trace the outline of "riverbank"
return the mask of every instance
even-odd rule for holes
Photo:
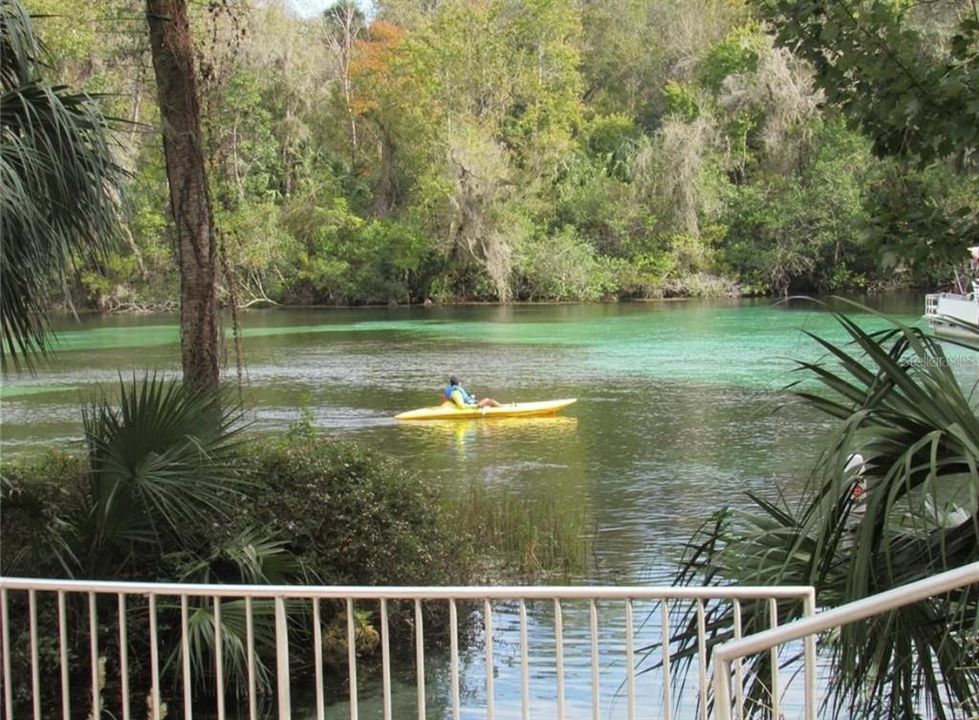
[[[642,295],[612,295],[595,299],[581,298],[551,299],[513,299],[505,303],[495,299],[468,297],[435,300],[428,298],[411,301],[390,300],[385,302],[341,303],[293,303],[260,299],[233,307],[224,297],[220,304],[222,310],[244,312],[275,310],[287,311],[398,308],[506,307],[622,304],[637,303],[685,302],[739,300],[781,302],[791,297],[848,297],[872,305],[879,305],[874,299],[886,301],[895,296],[918,294],[923,299],[923,294],[934,289],[930,286],[916,286],[903,283],[876,283],[870,287],[839,287],[830,295],[822,295],[811,289],[800,288],[787,294],[772,294],[741,287],[736,281],[721,279],[722,292],[675,292],[667,287]],[[81,297],[72,308],[56,304],[52,309],[63,314],[96,315],[138,315],[171,314],[179,312],[179,301],[174,298],[136,302],[107,301]]]

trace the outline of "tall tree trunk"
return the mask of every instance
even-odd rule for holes
[[[204,387],[216,387],[219,380],[216,317],[216,244],[203,153],[199,98],[193,55],[193,51],[185,0],[146,0],[151,49],[159,100],[167,176],[169,181],[171,208],[176,226],[181,283],[181,344],[184,381]]]

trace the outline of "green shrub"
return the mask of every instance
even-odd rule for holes
[[[456,585],[471,582],[472,542],[469,535],[456,529],[432,488],[392,460],[355,444],[322,438],[298,423],[283,440],[259,445],[243,458],[244,472],[255,488],[250,508],[243,508],[239,524],[261,527],[265,533],[287,539],[287,548],[303,566],[307,582],[328,585]],[[392,645],[406,650],[413,641],[413,602],[394,602],[388,608]],[[423,607],[430,638],[447,634],[448,606],[443,603],[425,603]],[[379,631],[377,603],[358,603],[358,637]],[[341,604],[324,604],[322,617],[328,628],[345,628],[345,611]],[[358,655],[369,655],[375,648],[358,640]],[[338,649],[331,640],[327,655],[337,655]]]
[[[458,537],[446,526],[437,495],[422,480],[381,455],[354,444],[297,433],[281,441],[259,446],[244,458],[246,477],[254,484],[253,507],[241,510],[248,520],[276,536],[287,538],[291,551],[302,560],[311,580],[327,584],[454,584],[467,580],[471,551],[465,538]]]
[[[109,448],[137,448],[140,443],[102,441],[90,455],[50,453],[37,460],[5,465],[2,474],[2,571],[7,574],[53,577],[94,576],[160,581],[256,584],[302,582],[372,585],[463,584],[470,581],[472,545],[467,534],[456,531],[433,490],[394,462],[351,443],[334,442],[316,436],[308,422],[298,422],[283,440],[242,447],[233,463],[221,466],[222,473],[234,469],[234,511],[222,501],[211,514],[177,512],[168,515],[180,524],[151,542],[128,543],[132,556],[120,563],[113,543],[98,542],[103,560],[92,562],[92,510],[106,507],[98,487],[112,479],[118,483],[120,463],[106,463]],[[213,689],[213,603],[194,600],[191,607],[190,644],[195,683],[204,695]],[[232,601],[222,604],[227,681],[232,692],[244,693],[243,604]],[[253,601],[260,692],[272,692],[271,603]],[[173,606],[159,609],[158,623],[162,646],[175,649],[164,661],[173,673],[164,680],[164,698],[180,690],[179,619]],[[73,685],[82,687],[87,676],[83,665],[88,639],[84,597],[69,597],[70,629]],[[108,602],[99,604],[99,649],[108,664],[106,694],[118,697],[118,647],[114,611]],[[379,612],[375,603],[357,603],[358,652],[368,673],[376,659]],[[345,658],[345,613],[341,603],[322,603],[327,661]],[[58,677],[57,637],[46,630],[55,627],[56,607],[48,601],[39,611],[43,621],[41,674],[44,679]],[[389,603],[392,648],[405,648],[413,641],[413,602]],[[297,612],[290,630],[298,661],[305,660],[312,640],[311,616]],[[429,638],[445,635],[448,607],[440,603],[424,604]],[[18,648],[26,648],[27,608],[21,596],[11,601],[10,618],[16,620]],[[129,639],[132,656],[146,656],[149,641],[146,625],[131,621]],[[141,426],[102,406],[102,421],[118,421],[116,437]],[[140,668],[131,668],[133,703],[149,684]],[[22,652],[12,659],[19,677],[27,677],[29,657]],[[129,610],[133,618],[146,615],[143,600],[131,599]],[[178,453],[175,471],[191,472],[185,457]],[[27,708],[30,692],[16,694],[17,707]],[[54,696],[43,698],[44,709],[55,711]],[[214,471],[201,470],[200,479],[205,483]],[[89,461],[96,461],[101,472],[90,470]],[[156,463],[154,473],[165,473],[165,467]]]
[[[365,220],[354,213],[346,199],[337,197],[328,204],[294,211],[287,218],[290,229],[306,246],[298,252],[298,280],[312,289],[315,298],[329,302],[352,303],[408,302],[420,293],[420,288],[431,271],[432,247],[425,235],[408,222],[384,219]]]
[[[377,453],[351,443],[324,439],[298,426],[283,440],[243,448],[237,462],[236,491],[247,493],[248,502],[235,502],[236,509],[216,524],[212,516],[179,514],[180,527],[161,544],[130,545],[138,556],[125,563],[127,577],[150,580],[187,580],[191,568],[197,568],[196,579],[214,578],[215,568],[206,566],[209,558],[222,565],[252,528],[259,528],[270,543],[280,542],[301,561],[307,579],[324,584],[452,584],[468,581],[473,549],[467,537],[455,532],[436,492],[415,475]],[[0,567],[4,574],[61,577],[75,576],[80,568],[65,557],[83,554],[88,506],[100,499],[91,497],[86,457],[51,451],[38,459],[4,465],[2,472],[2,545],[0,549]],[[226,582],[257,580],[244,571],[241,578],[219,573]]]
[[[764,34],[760,25],[756,22],[749,22],[745,24],[733,27],[724,38],[711,47],[707,53],[699,73],[699,80],[702,85],[714,92],[718,91],[727,77],[731,75],[753,73],[757,71],[760,52],[764,46]]]
[[[673,80],[669,80],[664,89],[664,99],[667,112],[677,116],[688,122],[695,120],[701,113],[702,109],[701,104],[702,100],[698,96],[696,89]]]
[[[81,456],[51,449],[35,459],[6,463],[0,472],[0,533],[0,573],[7,576],[34,576],[63,577],[71,574],[78,542],[70,522],[80,501],[85,474]]]

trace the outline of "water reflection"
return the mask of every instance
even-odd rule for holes
[[[558,415],[549,417],[504,418],[456,420],[448,419],[399,421],[398,426],[404,433],[421,435],[408,441],[431,443],[434,437],[436,444],[453,448],[461,459],[468,449],[474,449],[477,443],[496,442],[508,442],[518,437],[521,442],[534,444],[552,442],[557,434],[576,432],[578,422],[576,417]]]
[[[627,623],[625,605],[619,601],[596,601],[598,655],[592,667],[591,611],[588,601],[562,601],[561,606],[561,657],[564,713],[567,718],[595,718],[618,720],[631,716],[625,690],[630,682],[635,684],[637,716],[652,719],[667,717],[664,708],[665,677],[662,664],[662,602],[633,600],[634,643],[631,651],[635,662],[631,673],[628,665],[629,650],[623,640]],[[543,720],[558,717],[558,652],[554,604],[550,601],[526,602],[527,637],[526,666],[529,717]],[[524,649],[521,643],[520,607],[518,602],[499,602],[492,605],[491,624],[493,631],[491,678],[495,718],[516,720],[523,717]],[[459,699],[461,719],[478,720],[487,717],[488,689],[484,618],[481,607],[473,609],[469,619],[470,637],[459,655]],[[436,720],[452,717],[451,659],[446,648],[426,649],[425,662],[425,715]],[[392,716],[396,718],[416,717],[418,688],[413,671],[392,673]],[[361,678],[357,700],[359,717],[375,720],[383,718],[383,685],[376,674]],[[673,718],[696,718],[697,692],[681,692],[682,666],[673,663],[669,698]],[[349,687],[335,680],[324,689],[328,717],[350,717]],[[799,717],[802,709],[801,688],[782,677],[784,717]],[[673,627],[684,612],[693,608],[689,601],[671,600],[665,604]],[[315,708],[315,694],[299,694],[297,707]],[[698,658],[692,657],[687,684],[696,688]],[[307,709],[296,714],[304,720],[316,718],[315,713]],[[785,658],[797,655],[801,648],[793,645],[785,650]],[[401,667],[414,667],[413,659],[403,658]]]

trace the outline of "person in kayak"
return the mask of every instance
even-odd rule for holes
[[[443,394],[444,402],[450,402],[460,409],[471,408],[498,407],[502,405],[494,399],[490,398],[485,398],[478,400],[462,386],[460,379],[453,374],[449,379],[449,385],[444,389]]]

